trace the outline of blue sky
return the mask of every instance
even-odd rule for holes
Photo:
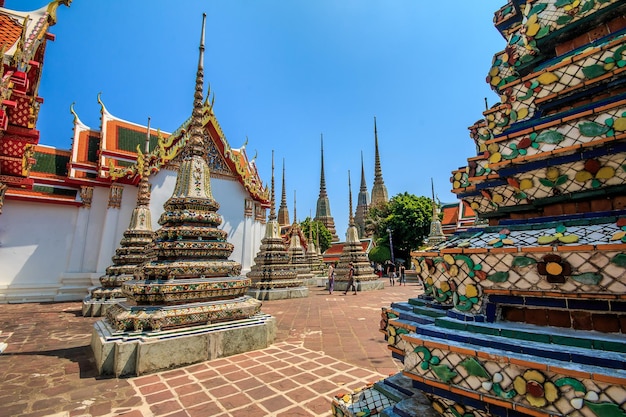
[[[285,158],[287,199],[292,217],[294,189],[297,193],[298,221],[315,212],[320,177],[320,134],[324,134],[325,170],[330,205],[339,236],[344,237],[348,221],[348,169],[351,173],[354,206],[359,189],[361,151],[364,157],[366,182],[371,193],[374,175],[374,143],[373,120],[376,115],[383,177],[390,197],[402,192],[430,196],[430,177],[434,178],[437,196],[444,202],[455,201],[449,180],[451,172],[476,153],[466,128],[482,117],[485,96],[491,105],[499,99],[484,82],[494,54],[506,45],[492,24],[493,14],[506,0],[455,1],[383,0],[232,0],[228,1],[186,0],[175,2],[160,0],[104,1],[74,0],[70,8],[59,6],[57,23],[51,30],[57,40],[48,43],[39,94],[44,98],[38,123],[42,144],[70,149],[72,132],[71,102],[82,121],[92,128],[99,128],[98,92],[108,110],[115,116],[144,125],[151,116],[152,126],[172,132],[191,114],[202,12],[207,12],[205,68],[205,92],[209,82],[215,97],[215,112],[230,145],[237,149],[248,139],[247,151],[250,158],[255,155],[263,182],[270,183],[271,151],[275,150],[278,204],[280,200],[281,163]],[[17,10],[35,10],[47,4],[47,0],[6,0],[5,7]]]

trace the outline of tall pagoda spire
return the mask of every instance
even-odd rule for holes
[[[271,179],[270,202],[270,207],[269,220],[272,221],[276,221],[277,217],[276,218],[275,203],[275,188],[274,165],[274,152],[272,149],[272,156],[271,175]]]
[[[363,156],[363,152],[361,152],[361,175],[360,188],[357,200],[357,204],[355,216],[355,220],[358,232],[361,238],[368,236],[368,233],[366,232],[365,221],[369,210],[370,200],[365,178]]]
[[[289,215],[287,204],[286,194],[285,177],[285,161],[283,157],[282,176],[282,189],[281,202],[278,213],[278,222],[280,226],[287,226],[290,224]]]
[[[326,190],[324,167],[323,135],[321,135],[321,163],[320,186],[320,191],[317,203],[315,220],[321,222],[328,229],[332,236],[332,242],[338,242],[339,238],[336,233],[334,220],[331,214],[329,199]]]
[[[376,205],[382,203],[386,203],[388,200],[388,195],[386,187],[383,180],[379,152],[377,130],[376,117],[374,117],[374,125],[375,147],[375,174],[373,187],[372,192],[372,205]]]

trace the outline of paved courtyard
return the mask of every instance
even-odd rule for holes
[[[246,417],[251,416],[329,416],[333,396],[350,391],[399,371],[401,364],[391,358],[382,334],[378,331],[381,307],[388,306],[394,301],[402,301],[421,293],[421,287],[414,283],[403,286],[389,286],[385,279],[386,289],[345,295],[338,291],[331,295],[321,287],[311,287],[309,297],[301,299],[268,301],[263,303],[262,311],[276,317],[278,328],[275,343],[268,348],[144,376],[124,379],[106,378],[97,376],[90,346],[92,324],[99,319],[81,317],[81,302],[9,304],[0,305],[0,341],[9,345],[0,356],[0,417],[36,417],[123,416],[127,417],[184,416]]]

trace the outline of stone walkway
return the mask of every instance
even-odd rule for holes
[[[392,359],[382,334],[378,331],[381,307],[418,295],[422,288],[413,283],[406,286],[398,286],[346,296],[341,293],[330,295],[322,288],[311,288],[309,297],[302,299],[265,301],[261,310],[276,317],[278,326],[276,342],[268,348],[145,376],[125,379],[101,378],[96,375],[90,345],[92,323],[99,319],[81,317],[81,302],[0,305],[0,343],[5,342],[9,345],[0,357],[0,417],[34,417],[47,416],[62,417],[113,416],[140,417],[163,416],[214,416],[218,417],[261,416],[330,416],[332,396],[350,391],[399,371],[402,365]]]

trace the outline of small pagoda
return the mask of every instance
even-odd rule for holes
[[[240,276],[241,265],[228,259],[234,246],[226,241],[226,232],[218,228],[223,219],[217,212],[219,205],[212,196],[209,169],[206,159],[205,133],[202,128],[204,31],[206,15],[203,16],[199,59],[189,140],[184,145],[173,195],[164,205],[164,211],[159,220],[161,227],[156,233],[155,249],[156,259],[142,265],[135,274],[135,279],[124,283],[121,291],[128,301],[118,303],[108,309],[105,320],[96,323],[92,337],[92,347],[100,374],[127,375],[139,375],[266,347],[272,343],[276,332],[275,319],[260,312],[261,302],[246,295],[251,283],[250,279]]]
[[[626,70],[626,2],[621,0],[587,1],[510,1],[495,13],[494,24],[505,39],[503,50],[495,54],[486,80],[502,100],[484,112],[484,117],[469,128],[478,153],[468,158],[468,165],[452,173],[453,191],[490,225],[457,233],[428,251],[413,251],[411,260],[424,283],[425,294],[392,305],[382,311],[381,327],[391,354],[405,365],[402,373],[386,380],[385,387],[422,391],[442,416],[625,417],[626,409]],[[400,411],[404,400],[400,400],[389,411]]]
[[[324,265],[323,258],[319,249],[319,244],[314,241],[313,237],[312,228],[313,222],[310,217],[309,230],[307,242],[307,247],[305,256],[311,273],[314,277],[324,275]],[[319,230],[317,235],[319,239]]]
[[[150,201],[149,167],[147,159],[149,154],[150,132],[150,120],[148,120],[147,135],[144,154],[138,146],[138,168],[140,179],[138,186],[137,202],[132,214],[128,229],[123,233],[123,237],[112,259],[113,264],[106,269],[106,274],[99,278],[101,286],[91,289],[89,294],[83,301],[82,312],[83,316],[99,317],[104,315],[110,306],[125,299],[122,293],[122,284],[133,279],[136,268],[145,262],[153,260],[155,255],[153,246],[154,234],[152,227],[151,214],[149,205]]]
[[[303,280],[299,278],[296,270],[290,262],[290,256],[280,234],[280,226],[277,219],[275,205],[274,158],[272,153],[271,201],[269,217],[266,227],[265,236],[262,240],[260,250],[255,258],[255,262],[247,276],[252,282],[248,295],[260,300],[270,300],[308,297],[308,287],[303,285]]]
[[[375,290],[384,288],[384,281],[380,279],[375,273],[359,239],[358,233],[353,214],[350,174],[348,171],[349,195],[349,224],[346,235],[346,240],[335,271],[335,282],[334,287],[336,291],[345,291],[348,283],[348,278],[349,264],[353,262],[354,272],[354,279],[358,291],[364,291]]]

